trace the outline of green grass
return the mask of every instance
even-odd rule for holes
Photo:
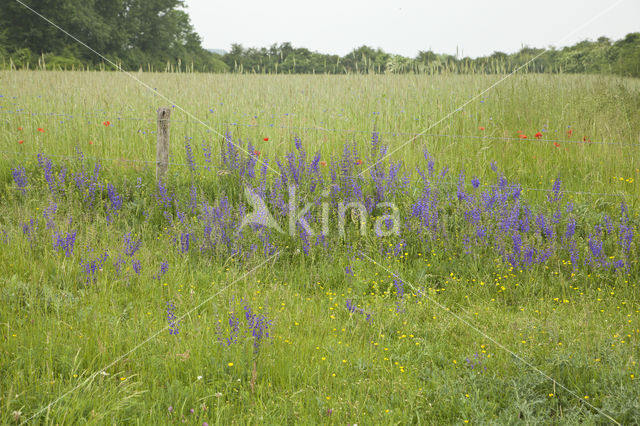
[[[179,253],[172,242],[183,227],[166,228],[159,215],[145,220],[142,211],[153,211],[156,109],[167,104],[123,73],[0,72],[0,316],[0,423],[32,420],[49,424],[75,423],[207,424],[353,424],[609,423],[637,424],[640,414],[640,314],[637,261],[629,271],[572,270],[561,257],[534,269],[513,268],[491,251],[470,256],[446,250],[448,242],[438,239],[427,247],[412,239],[400,257],[382,256],[375,243],[339,244],[330,253],[304,256],[295,240],[279,239],[280,255],[261,266],[265,255],[246,261],[222,254]],[[512,77],[426,133],[446,136],[422,136],[391,156],[410,170],[425,162],[421,153],[426,146],[438,169],[448,165],[454,183],[460,170],[489,182],[494,161],[509,179],[523,184],[525,200],[542,204],[553,181],[559,176],[579,219],[591,224],[626,202],[636,230],[640,195],[640,82],[610,77],[525,75]],[[172,162],[186,163],[183,142],[189,136],[200,166],[204,138],[216,149],[224,132],[255,144],[262,157],[277,158],[292,149],[294,136],[300,136],[309,154],[319,150],[325,159],[340,154],[345,141],[368,147],[374,128],[392,149],[411,139],[406,133],[420,132],[499,79],[495,76],[275,76],[134,74],[211,127],[213,131],[175,108],[171,116]],[[71,258],[53,249],[42,215],[51,198],[36,164],[39,151],[77,171],[76,148],[102,161],[105,181],[116,183],[126,202],[122,212],[108,224],[103,209],[87,209],[79,196],[58,202],[57,226],[78,231],[75,251]],[[242,329],[235,344],[220,346],[217,332],[228,338],[230,311],[243,319],[245,303],[271,320],[270,335],[255,353],[252,338]],[[237,180],[214,173],[197,177],[198,190],[213,203],[222,192],[237,200],[241,188]],[[142,239],[140,276],[129,268],[115,274],[113,265],[127,231]],[[85,286],[80,262],[108,250],[112,254],[94,283]],[[190,175],[185,166],[171,165],[170,186],[188,197]],[[17,191],[10,172],[20,163],[36,178],[26,195]],[[176,336],[167,332],[166,301],[174,301],[178,317],[187,313]],[[406,298],[399,300],[386,268],[406,280]],[[23,233],[22,224],[33,217],[42,221],[31,242]],[[345,309],[346,299],[353,299],[372,319]],[[571,390],[564,389],[515,357],[513,353]],[[407,196],[421,190],[414,173]],[[164,260],[170,268],[160,280],[154,278]],[[357,248],[374,258],[380,267],[353,252]],[[541,141],[533,135],[545,128]],[[135,188],[139,176],[145,186]]]

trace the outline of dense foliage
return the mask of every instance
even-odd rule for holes
[[[246,48],[234,43],[230,52],[224,55],[222,59],[231,69],[240,72],[291,73],[430,73],[507,73],[527,64],[526,70],[530,72],[555,73],[610,73],[628,76],[640,77],[640,33],[630,33],[625,38],[615,42],[605,37],[601,37],[596,41],[583,41],[575,45],[558,50],[552,49],[529,64],[527,63],[546,49],[525,47],[515,54],[496,52],[489,56],[472,59],[468,57],[460,58],[453,55],[437,54],[431,51],[420,51],[414,59],[392,54],[366,46],[359,47],[343,57],[312,52],[305,48],[293,48],[289,42],[267,48]]]
[[[226,67],[215,55],[202,48],[200,38],[191,25],[188,14],[181,9],[184,5],[182,0],[108,0],[104,1],[56,0],[33,0],[25,3],[36,11],[111,60],[120,64],[125,69],[136,70],[140,68],[160,70],[187,69],[197,71],[223,71]],[[17,2],[9,1],[0,10],[0,56],[4,56],[4,67],[13,65],[18,68],[37,67],[50,69],[87,67],[96,68],[105,62],[95,54]]]

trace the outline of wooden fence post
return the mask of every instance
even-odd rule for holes
[[[170,121],[171,109],[164,107],[158,109],[157,126],[157,145],[156,168],[156,177],[157,181],[165,181],[168,169],[169,142],[170,138]]]

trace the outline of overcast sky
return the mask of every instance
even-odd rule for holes
[[[599,0],[492,0],[488,1],[458,0],[421,1],[417,0],[325,0],[315,1],[293,0],[186,0],[192,23],[202,38],[204,47],[229,50],[232,43],[239,43],[246,47],[267,47],[274,43],[289,41],[296,47],[305,47],[317,52],[343,55],[362,45],[379,47],[388,52],[413,57],[421,50],[432,50],[438,53],[455,54],[458,46],[460,56],[484,56],[496,51],[511,53],[526,45],[533,47],[566,46],[587,38],[594,40],[603,35],[613,39],[620,39],[627,33],[640,31],[640,0],[626,0],[569,38],[564,38],[571,32],[616,2]]]

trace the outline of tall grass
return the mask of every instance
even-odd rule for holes
[[[0,378],[1,421],[72,422],[161,424],[300,423],[567,423],[636,422],[640,415],[638,377],[639,320],[637,242],[633,240],[627,269],[606,269],[587,264],[573,269],[566,252],[559,251],[550,261],[529,267],[513,265],[489,246],[467,253],[462,240],[466,225],[453,197],[444,199],[445,231],[427,242],[420,234],[404,234],[400,250],[382,253],[376,238],[355,239],[357,228],[351,225],[347,240],[331,239],[329,248],[307,255],[298,238],[274,237],[278,255],[260,267],[270,255],[243,256],[233,251],[184,249],[184,234],[202,232],[203,205],[192,210],[164,207],[154,180],[156,109],[168,104],[122,73],[0,72]],[[425,148],[439,169],[449,167],[449,175],[432,183],[443,193],[454,191],[461,171],[492,186],[496,170],[523,187],[523,201],[546,210],[552,182],[561,179],[565,202],[572,203],[584,247],[594,224],[600,224],[605,214],[617,220],[624,200],[632,229],[638,230],[640,95],[638,81],[601,76],[514,76],[390,156],[411,176],[399,203],[406,207],[424,191],[416,168],[426,168]],[[140,74],[135,76],[193,115],[173,108],[169,192],[185,206],[193,183],[200,203],[218,206],[224,196],[239,202],[243,183],[219,159],[225,133],[244,146],[250,142],[270,164],[294,149],[294,138],[298,136],[309,155],[317,151],[328,161],[341,157],[345,142],[367,152],[374,130],[392,151],[500,78],[496,76],[297,76]],[[68,166],[65,195],[58,198],[48,185],[36,156],[39,152],[52,159],[54,173]],[[72,182],[82,169],[77,150],[83,151],[85,171],[90,174],[98,161],[102,166],[93,203]],[[74,249],[69,254],[52,238],[53,230],[65,237],[76,231]],[[12,176],[17,166],[24,166],[30,182],[23,193]],[[190,173],[184,143],[190,143],[200,174]],[[618,260],[623,252],[610,231],[606,249]],[[113,184],[123,204],[116,210],[106,185]],[[212,164],[205,163],[202,141],[212,148]]]

